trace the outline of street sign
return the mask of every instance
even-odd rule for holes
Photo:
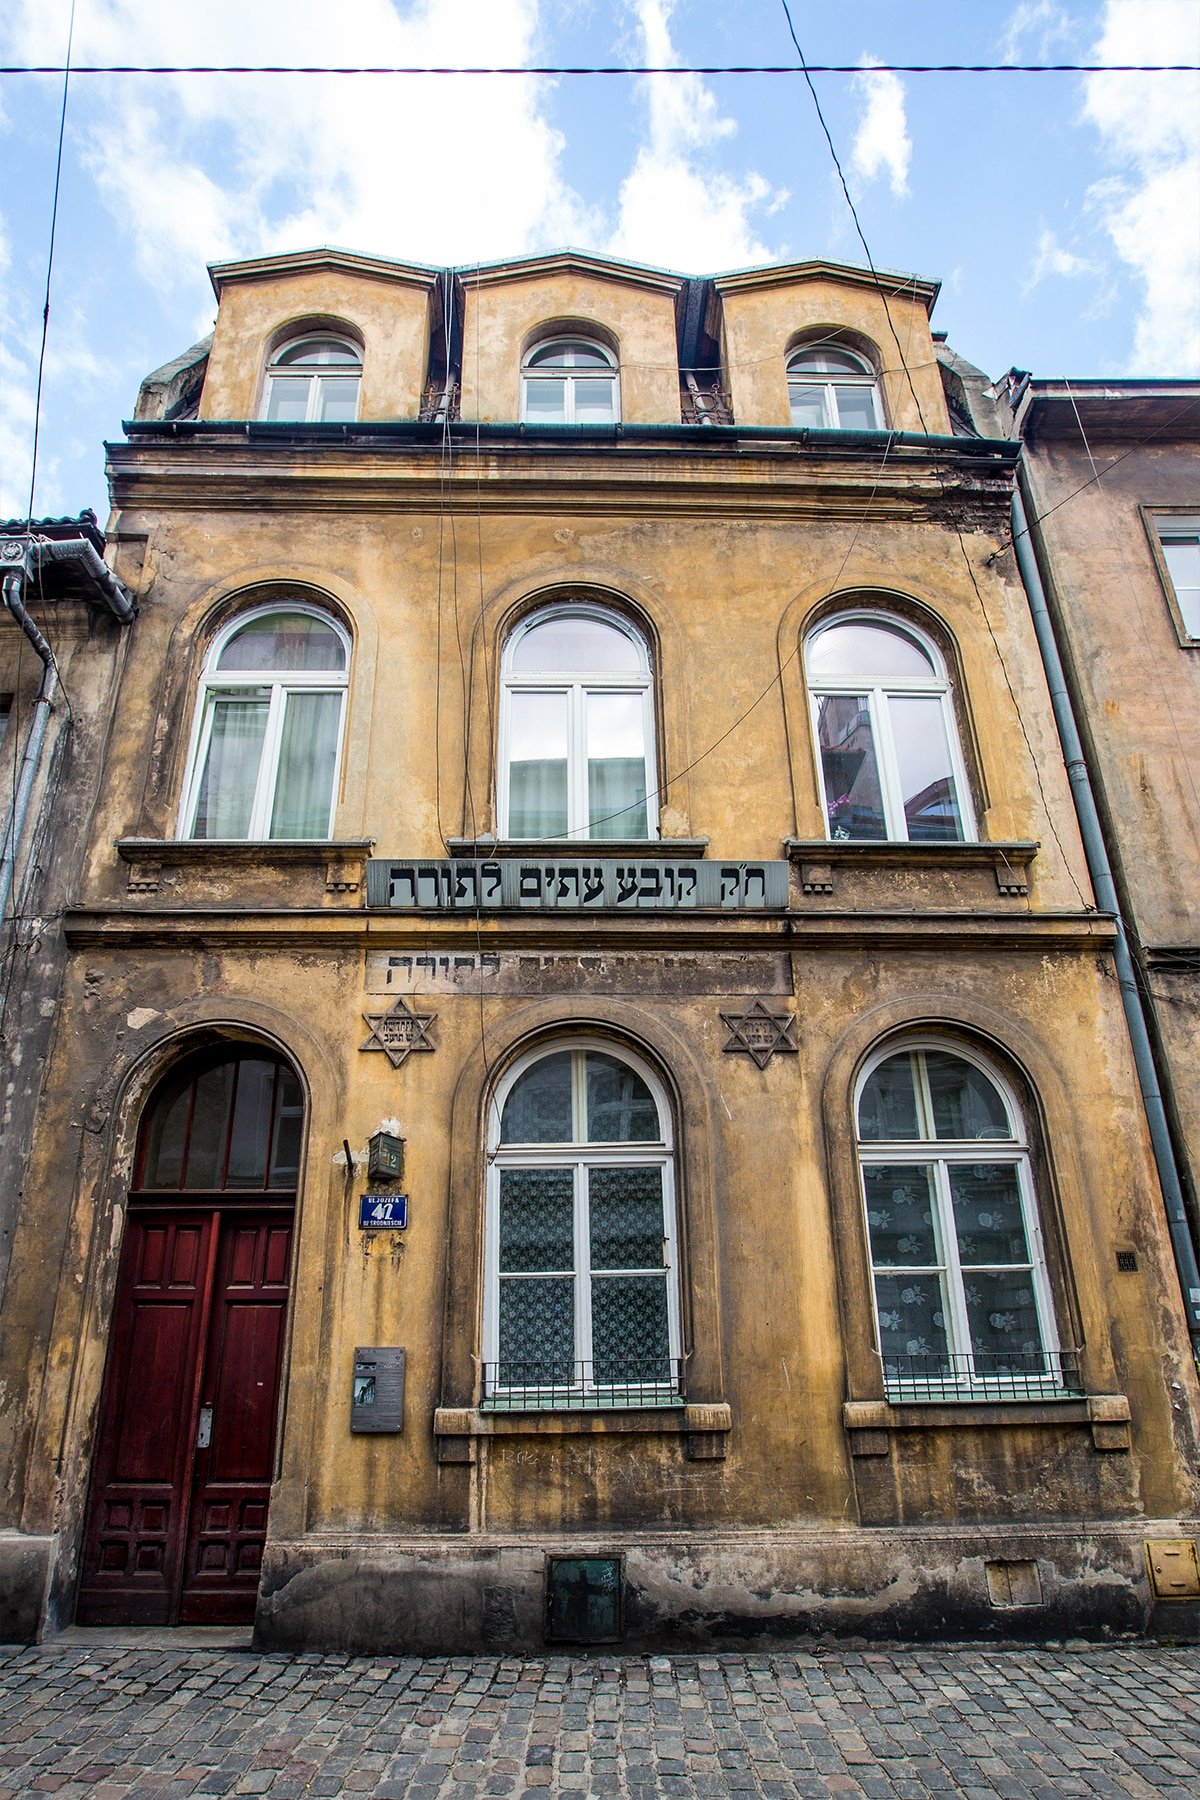
[[[363,1230],[401,1230],[407,1228],[408,1196],[404,1194],[377,1194],[367,1193],[360,1196],[359,1228]]]

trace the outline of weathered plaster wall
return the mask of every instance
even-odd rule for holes
[[[416,419],[420,408],[428,358],[430,277],[380,277],[320,268],[300,273],[233,281],[224,284],[200,405],[201,419],[256,419],[261,413],[267,360],[283,338],[313,327],[334,329],[349,326],[362,342],[363,360],[359,415],[362,420]]]
[[[853,285],[821,276],[795,278],[766,271],[761,276],[739,275],[716,280],[723,307],[727,377],[736,421],[741,424],[786,426],[790,423],[785,360],[798,339],[826,329],[844,334],[868,355],[878,369],[887,425],[896,430],[947,434],[951,427],[937,367],[925,299],[893,287],[894,278],[885,277],[887,304],[874,284]]]
[[[600,336],[616,353],[620,367],[620,417],[625,423],[679,423],[680,407],[674,300],[679,283],[668,277],[617,281],[568,267],[559,272],[511,278],[485,271],[478,276],[468,271],[463,277],[465,303],[461,408],[463,420],[514,421],[520,418],[520,363],[533,338],[558,335],[557,326],[586,335],[589,326],[600,328]]]

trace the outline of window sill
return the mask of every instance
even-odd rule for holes
[[[804,840],[789,838],[783,840],[784,854],[798,869],[802,894],[831,895],[840,878],[862,871],[897,873],[963,871],[971,874],[991,870],[1000,895],[1023,897],[1029,893],[1029,869],[1041,845],[1035,841],[917,843],[874,840]]]
[[[498,839],[485,835],[474,839],[451,838],[446,841],[451,858],[490,859],[541,858],[551,854],[557,860],[569,857],[671,857],[700,858],[705,856],[708,838],[686,839],[661,838],[620,840],[578,839],[538,839],[522,840]]]
[[[478,1439],[518,1437],[556,1438],[579,1435],[683,1435],[689,1460],[722,1460],[726,1454],[726,1440],[732,1428],[731,1410],[726,1403],[674,1403],[626,1408],[495,1411],[481,1407],[436,1409],[433,1416],[433,1431],[440,1463],[475,1463]]]
[[[276,870],[281,866],[324,873],[323,889],[330,896],[357,894],[363,886],[366,866],[374,839],[251,840],[126,838],[114,842],[118,857],[127,866],[129,893],[152,894],[164,887],[177,887],[196,877],[206,878],[227,870]]]
[[[1127,1451],[1131,1448],[1129,1400],[1124,1394],[1094,1395],[1048,1393],[1037,1398],[1007,1399],[964,1396],[958,1399],[852,1400],[843,1403],[843,1421],[853,1456],[884,1456],[890,1453],[892,1432],[907,1430],[1054,1427],[1077,1425],[1090,1428],[1096,1451]]]

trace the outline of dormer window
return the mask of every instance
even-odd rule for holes
[[[357,418],[362,358],[358,347],[348,339],[330,334],[311,334],[284,344],[273,356],[268,367],[263,417],[268,421],[296,423],[323,423],[352,422]]]
[[[618,370],[613,354],[595,341],[576,338],[564,338],[536,344],[527,354],[522,365],[522,418],[526,423],[600,425],[614,423],[619,417]]]
[[[875,371],[863,356],[843,345],[823,343],[798,347],[788,359],[787,368],[790,410],[792,426],[823,430],[874,430],[883,428]]]

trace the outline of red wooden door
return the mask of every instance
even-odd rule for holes
[[[116,1303],[110,1359],[101,1405],[77,1619],[84,1624],[238,1623],[252,1620],[267,1519],[287,1299],[292,1221],[287,1209],[131,1210]]]
[[[200,1404],[179,1613],[180,1622],[209,1623],[253,1618],[266,1531],[290,1265],[291,1219],[286,1215],[223,1216],[200,1394]]]

